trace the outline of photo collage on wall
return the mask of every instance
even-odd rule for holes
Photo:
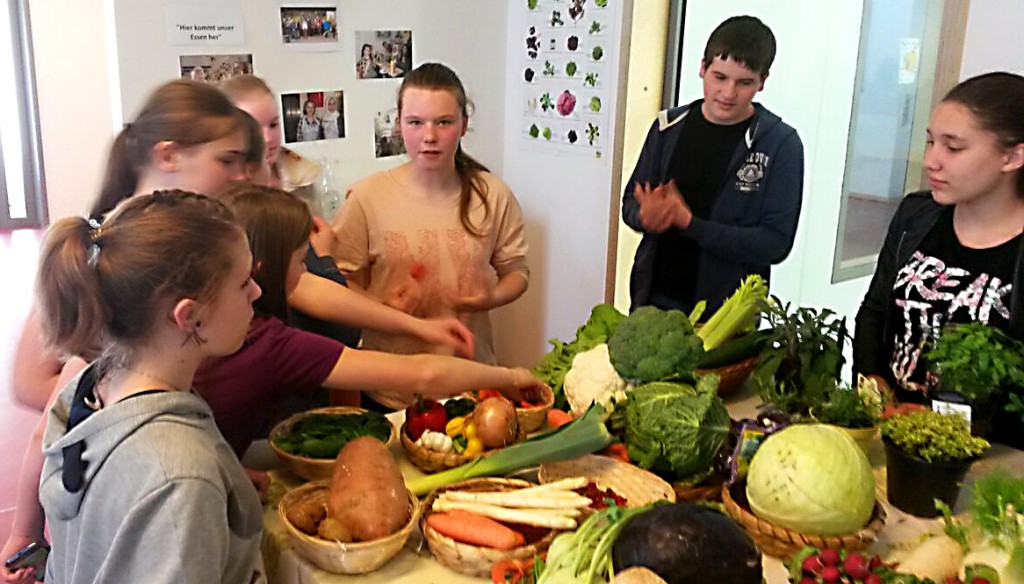
[[[600,157],[608,133],[610,98],[616,80],[608,78],[614,72],[612,39],[613,9],[610,3],[617,0],[514,0],[521,3],[526,13],[526,25],[520,45],[523,57],[520,79],[523,87],[522,129],[524,147],[533,149],[539,146],[562,152]]]
[[[339,56],[338,69],[353,71],[355,80],[399,79],[414,67],[411,30],[363,30],[354,32],[350,42],[341,42],[339,22],[343,16],[336,5],[313,3],[308,4],[289,4],[273,7],[276,22],[280,23],[280,47],[289,51],[338,52]],[[346,138],[345,91],[340,88],[329,89],[315,86],[306,91],[283,91],[279,95],[284,142],[289,144]],[[255,69],[252,54],[179,54],[178,75],[182,78],[217,85],[240,74],[261,74]],[[362,122],[373,127],[373,149],[375,159],[404,155],[406,151],[397,125],[397,113],[392,102],[377,104],[375,116]],[[243,18],[239,8],[224,8],[206,19],[226,23],[237,23],[238,43],[242,42]],[[184,23],[193,21],[194,12],[182,4],[174,14],[174,30],[190,28]],[[211,43],[207,35],[175,38],[172,44],[206,46]],[[273,79],[266,79],[270,85],[274,86]]]

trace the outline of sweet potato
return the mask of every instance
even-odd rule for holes
[[[404,481],[395,461],[386,445],[376,438],[365,436],[351,441],[341,449],[335,463],[328,502],[328,515],[340,522],[356,541],[365,541],[380,538],[395,532],[407,522],[409,514],[409,503]]]

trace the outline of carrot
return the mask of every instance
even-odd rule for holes
[[[492,584],[520,584],[526,575],[532,568],[534,561],[533,559],[522,560],[518,559],[506,559],[496,562],[492,567],[491,574]]]
[[[630,463],[631,461],[628,454],[628,449],[623,443],[615,443],[610,445],[599,453],[602,455],[625,462]]]
[[[553,408],[548,411],[546,420],[548,425],[552,428],[557,428],[573,421],[572,415],[564,411]]]
[[[524,545],[525,539],[522,534],[494,520],[475,513],[459,510],[454,510],[444,513],[432,513],[427,518],[428,525],[443,535],[460,542],[503,550],[511,549]]]

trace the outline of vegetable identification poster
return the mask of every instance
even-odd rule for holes
[[[521,48],[523,58],[520,78],[523,88],[521,133],[524,148],[535,149],[540,148],[570,155],[601,156],[605,141],[611,130],[609,112],[615,82],[613,37],[614,11],[610,4],[618,0],[519,0],[526,12],[526,29],[522,33]]]

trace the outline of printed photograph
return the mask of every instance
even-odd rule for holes
[[[337,27],[337,9],[333,7],[282,7],[280,10],[282,43],[287,44],[320,43],[334,43],[338,42]]]
[[[179,57],[180,78],[191,79],[200,82],[214,84],[230,79],[235,76],[254,73],[252,54],[236,54],[234,55],[183,55]]]
[[[413,66],[412,47],[412,31],[406,30],[379,30],[377,31],[359,31],[355,32],[356,75],[358,79],[382,79],[403,77]]]
[[[374,120],[375,154],[375,158],[382,158],[406,154],[406,150],[397,121],[398,113],[396,108],[391,110],[377,113]]]
[[[343,90],[306,92],[285,94],[281,95],[285,141],[287,143],[304,142],[345,138]]]

